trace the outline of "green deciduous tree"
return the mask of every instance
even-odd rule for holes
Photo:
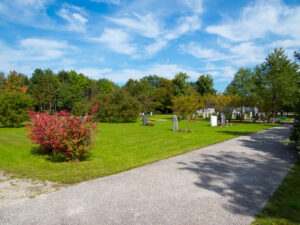
[[[173,111],[179,118],[184,119],[185,119],[190,115],[194,113],[196,113],[197,109],[202,108],[203,108],[203,104],[202,97],[198,94],[192,94],[194,95],[175,97],[173,100],[173,105],[172,107]]]
[[[57,103],[60,109],[65,109],[71,111],[76,102],[80,102],[86,98],[86,99],[90,97],[93,84],[92,80],[82,74],[78,74],[74,71],[66,72],[68,71],[61,71],[57,74],[61,84],[58,90],[58,101]]]
[[[100,93],[112,93],[114,89],[114,85],[113,82],[109,81],[108,79],[102,78],[103,79],[99,79],[97,82],[97,85]]]
[[[297,83],[298,89],[296,95],[297,101],[295,104],[295,119],[290,139],[295,142],[296,145],[299,150],[300,150],[300,76],[299,74]],[[300,63],[300,54],[296,52],[295,51],[294,55],[297,61]],[[298,74],[300,73],[299,71]]]
[[[298,69],[298,65],[287,57],[283,49],[276,49],[271,53],[269,54],[265,61],[261,66],[257,67],[255,75],[256,88],[257,97],[258,101],[262,102],[265,108],[265,111],[271,112],[274,124],[275,117],[283,104],[290,101],[295,103],[295,96],[298,89],[297,84],[299,77]]]
[[[0,72],[0,89],[4,89],[5,88],[6,80],[5,76],[3,72]]]
[[[193,88],[190,82],[186,81],[190,78],[186,73],[183,73],[181,72],[177,74],[172,81],[172,90],[175,97],[180,96],[187,95],[191,95],[193,92]]]
[[[52,71],[48,69],[46,70],[36,69],[32,75],[28,92],[31,94],[35,101],[36,107],[41,111],[43,111],[47,109],[51,110],[55,108],[57,102],[58,94],[60,83],[57,77]]]
[[[196,91],[202,95],[202,96],[206,94],[216,94],[216,90],[213,87],[213,77],[211,75],[207,74],[208,75],[203,75],[199,76],[198,80],[196,81],[195,86]]]

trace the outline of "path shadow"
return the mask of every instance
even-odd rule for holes
[[[240,150],[236,147],[222,151],[214,151],[210,154],[203,154],[199,153],[199,161],[196,157],[192,162],[178,162],[181,170],[187,170],[197,174],[198,180],[194,183],[197,187],[212,191],[227,199],[228,204],[221,205],[227,210],[235,214],[239,214],[252,216],[260,212],[269,198],[276,189],[297,159],[297,153],[290,147],[285,146],[278,140],[278,136],[287,136],[288,132],[288,127],[281,129],[275,129],[266,131],[263,136],[261,133],[250,134],[250,138],[245,138],[236,140],[240,146],[248,147],[249,151]]]
[[[247,135],[252,133],[250,132],[236,131],[217,131],[217,133],[220,133],[230,135],[238,136],[242,136]]]

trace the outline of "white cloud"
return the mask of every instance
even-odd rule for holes
[[[1,69],[7,72],[14,69],[28,74],[33,71],[32,67],[34,62],[34,66],[40,65],[41,62],[48,63],[54,60],[61,59],[64,64],[72,62],[62,58],[68,53],[70,49],[75,49],[64,41],[59,41],[43,39],[38,39],[30,38],[21,40],[18,45],[13,48],[9,47],[4,43],[0,40],[0,65]]]
[[[184,72],[189,75],[191,80],[196,80],[200,75],[209,73],[216,79],[220,81],[230,81],[237,70],[230,66],[224,66],[218,67],[210,64],[210,68],[204,68],[200,71],[196,71],[190,68],[186,68],[186,67],[175,64],[150,64],[152,65],[143,66],[137,69],[127,69],[108,72],[102,75],[105,77],[115,82],[126,82],[130,78],[135,79],[139,79],[145,76],[150,75],[156,75],[165,77],[170,79],[174,78],[175,75],[180,72]]]
[[[140,36],[148,38],[153,40],[153,43],[147,44],[141,44],[138,49],[140,55],[143,55],[147,58],[152,57],[168,45],[168,41],[169,42],[178,38],[185,34],[193,32],[201,28],[201,20],[197,14],[187,16],[183,16],[179,17],[176,21],[176,26],[170,29],[166,29],[164,26],[164,21],[158,16],[154,12],[149,13],[149,12],[142,16],[141,14],[135,13],[126,14],[126,17],[115,17],[117,18],[108,17],[107,20],[119,26],[118,33],[122,32],[122,36],[126,36],[131,38],[135,40]],[[117,51],[116,47],[110,48],[119,53],[124,53],[124,50]],[[116,29],[106,28],[112,30],[118,30]],[[133,54],[129,50],[129,54]],[[135,46],[130,46],[136,49]],[[127,41],[126,41],[128,46],[128,39]],[[131,35],[133,34],[137,36]],[[121,42],[124,43],[125,41]]]
[[[112,4],[116,5],[120,5],[121,4],[121,0],[89,0],[91,1],[101,3]]]
[[[300,14],[300,7],[296,7],[290,8],[283,3],[282,1],[278,0],[256,0],[255,4],[251,4],[243,9],[238,19],[228,19],[224,21],[222,25],[215,25],[207,27],[206,30],[209,33],[216,34],[234,41],[247,41],[265,37],[269,33],[280,35],[286,35],[294,37],[299,37],[300,31],[299,32]]]
[[[237,68],[235,68],[231,66],[221,66],[209,65],[209,67],[207,68],[202,68],[202,74],[209,74],[213,76],[215,81],[227,81],[225,82],[232,80],[232,77],[233,79],[235,73],[237,72]]]
[[[88,19],[82,14],[85,14],[83,9],[79,7],[68,5],[66,5],[58,11],[57,14],[58,15],[62,18],[68,22],[68,26],[65,28],[70,31],[85,32],[86,28],[85,26],[88,21]]]
[[[160,25],[159,21],[155,19],[153,15],[150,13],[147,14],[142,16],[136,13],[134,13],[134,18],[125,17],[123,18],[108,18],[108,20],[114,23],[129,29],[131,31],[129,32],[134,32],[142,36],[144,36],[150,38],[155,38],[159,36],[161,32],[160,29]]]
[[[83,68],[81,69],[75,70],[79,73],[82,73],[87,76],[94,79],[98,79],[104,77],[110,72],[113,70],[110,68],[99,69],[97,68]]]
[[[137,69],[127,69],[108,72],[105,76],[107,78],[113,81],[118,82],[125,82],[130,78],[135,79],[139,79],[147,75],[154,74],[160,76],[161,76],[172,79],[177,73],[181,72],[185,72],[189,75],[190,75],[192,79],[195,79],[199,77],[200,73],[191,69],[185,68],[180,66],[176,64],[152,64],[150,65],[144,66]]]
[[[190,54],[197,58],[212,61],[216,61],[223,60],[229,57],[217,51],[212,49],[204,48],[200,45],[194,42],[191,42],[185,45],[181,45],[180,48],[183,52]]]
[[[158,40],[158,41],[154,43],[147,46],[146,47],[145,49],[146,53],[147,56],[151,57],[156,54],[167,45],[168,42],[165,40]]]
[[[66,49],[70,49],[71,47],[64,41],[62,42],[54,40],[40,39],[30,38],[28,39],[24,39],[20,41],[20,43],[21,49],[20,47],[21,54],[24,54],[24,60],[51,60],[59,58],[66,54]]]
[[[90,40],[95,41],[96,41],[107,44],[109,48],[118,53],[122,54],[131,55],[135,55],[136,49],[136,47],[130,44],[131,38],[128,34],[120,29],[115,29],[105,28],[103,33],[102,34],[99,38],[89,38]]]
[[[1,20],[19,24],[24,24],[36,27],[43,28],[47,28],[53,25],[50,19],[47,14],[46,9],[48,4],[49,4],[54,0],[13,0],[15,1],[7,0],[2,0],[0,4],[0,16]]]
[[[251,42],[246,42],[231,47],[230,46],[229,51],[233,54],[234,58],[231,62],[235,65],[240,66],[250,65],[262,63],[265,57],[266,50],[265,47],[260,46],[256,46],[255,43]]]
[[[287,48],[295,48],[300,47],[300,38],[298,39],[293,39],[279,40],[272,42],[268,45],[266,45],[272,48],[278,47]]]
[[[159,38],[156,38],[156,41],[152,44],[149,45],[145,47],[146,55],[150,57],[154,56],[156,54],[160,51],[165,47],[167,46],[168,42],[174,40],[187,33],[190,33],[200,29],[201,25],[200,19],[197,15],[193,15],[193,16],[180,17],[177,22],[177,25],[175,29],[171,30],[164,30]]]
[[[198,13],[202,13],[203,11],[203,1],[201,0],[182,0],[183,3],[189,7],[195,12]]]
[[[205,61],[224,61],[228,62],[232,65],[239,66],[253,65],[255,64],[262,63],[265,57],[266,52],[266,48],[263,46],[257,46],[252,42],[246,42],[234,45],[227,44],[223,46],[226,52],[222,53],[213,49],[203,48],[199,43],[191,42],[185,45],[181,45],[180,48],[182,52],[187,53],[195,57]]]
[[[192,16],[187,16],[181,17],[179,18],[175,29],[171,30],[165,32],[165,39],[169,40],[173,40],[187,33],[193,32],[200,29],[201,27],[201,21],[199,17],[200,16],[194,15]]]

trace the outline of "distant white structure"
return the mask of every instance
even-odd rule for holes
[[[205,108],[203,109],[197,110],[197,113],[200,113],[198,114],[202,113],[203,117],[203,119],[209,118],[211,116],[215,113],[215,109],[213,108]]]

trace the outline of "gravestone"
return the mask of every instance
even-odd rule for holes
[[[143,115],[142,118],[143,126],[146,126],[147,120],[147,115]]]
[[[178,119],[176,115],[173,115],[173,130],[175,133],[178,129]]]
[[[203,110],[203,119],[206,119],[205,112],[205,110]]]
[[[217,116],[211,116],[210,120],[211,122],[211,126],[217,126]]]
[[[252,112],[250,112],[250,118],[252,118]]]
[[[192,117],[192,119],[195,119],[195,114],[193,114]]]
[[[150,116],[152,116],[152,112],[150,112]]]
[[[226,116],[223,114],[221,114],[221,123],[224,124],[226,123]]]

